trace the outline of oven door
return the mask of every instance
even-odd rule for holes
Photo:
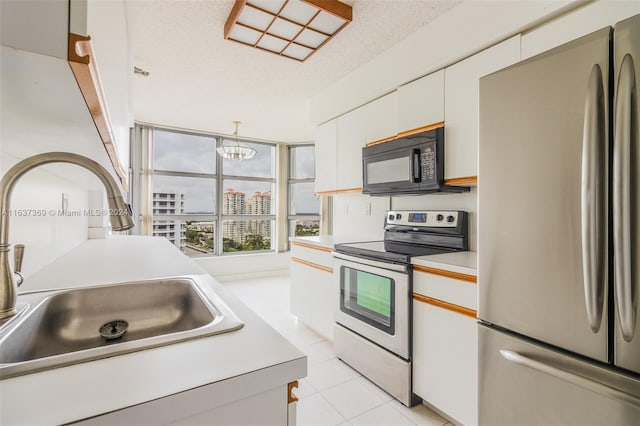
[[[335,315],[336,322],[405,359],[409,359],[410,349],[410,281],[409,266],[370,260],[338,253],[334,253],[337,262],[334,275],[339,292]]]

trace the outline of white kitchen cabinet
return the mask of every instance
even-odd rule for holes
[[[413,325],[413,391],[425,401],[448,416],[465,425],[477,425],[477,361],[476,286],[472,281],[475,277],[458,274],[462,279],[451,278],[457,276],[446,271],[430,273],[421,272],[414,269]]]
[[[636,14],[640,13],[640,3],[631,1],[597,1],[589,4],[576,10],[569,14],[564,15],[530,31],[522,36],[522,60],[526,59],[605,27],[614,25],[618,22]]]
[[[129,88],[128,79],[132,69],[130,65],[124,0],[105,1],[89,0],[50,0],[22,1],[11,0],[0,2],[1,28],[2,45],[30,55],[32,62],[48,63],[50,68],[62,67],[77,81],[63,95],[75,99],[79,88],[83,98],[84,108],[89,114],[76,114],[74,122],[60,120],[60,111],[66,107],[60,104],[51,107],[47,104],[50,93],[42,83],[52,80],[48,76],[51,72],[41,70],[44,77],[37,81],[27,81],[27,75],[33,74],[33,70],[23,70],[25,75],[12,83],[18,87],[12,89],[29,108],[44,118],[43,122],[54,123],[51,127],[58,126],[62,131],[47,131],[48,139],[55,139],[57,134],[73,127],[87,127],[85,121],[90,118],[91,135],[75,140],[68,135],[58,142],[54,140],[55,149],[49,149],[50,142],[33,137],[29,147],[34,153],[50,150],[75,152],[99,160],[106,147],[114,175],[118,175],[125,188],[129,163],[129,128],[132,123],[129,112]],[[10,149],[18,159],[32,154],[21,148]],[[67,88],[65,75],[58,84]],[[3,50],[5,57],[16,56],[10,52]],[[26,133],[37,133],[28,127]],[[34,113],[32,118],[34,122],[39,119]],[[10,68],[16,64],[5,64]]]
[[[338,118],[337,127],[337,173],[336,177],[337,187],[338,191],[362,190],[362,148],[366,145],[365,130],[364,108],[359,108]]]
[[[365,137],[366,143],[377,141],[391,137],[395,137],[398,132],[398,126],[397,122],[398,116],[398,92],[394,91],[363,106],[364,110],[365,130]]]
[[[445,69],[445,163],[445,179],[476,178],[478,174],[478,146],[479,138],[478,134],[479,118],[479,78],[483,76],[518,62],[520,58],[520,36],[518,35],[455,64]]]
[[[445,104],[444,83],[444,70],[440,70],[417,80],[402,86],[398,90],[398,117],[397,122],[398,132],[400,133],[444,121],[444,108]]]
[[[290,308],[292,313],[297,316],[300,321],[324,337],[333,340],[333,317],[336,295],[333,274],[333,259],[330,248],[291,241],[290,295]]]
[[[316,172],[315,181],[315,192],[319,194],[326,192],[336,191],[336,174],[337,170],[336,166],[337,132],[337,120],[332,120],[316,127],[315,134],[315,168]]]

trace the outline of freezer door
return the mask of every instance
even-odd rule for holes
[[[480,79],[480,86],[479,197],[479,317],[486,321],[551,344],[603,361],[608,361],[607,332],[607,248],[608,98],[609,52],[611,28],[607,28]]]
[[[624,368],[640,373],[640,318],[638,303],[640,296],[640,200],[639,192],[640,142],[639,128],[640,112],[638,101],[638,92],[640,81],[640,14],[619,23],[615,26],[614,53],[614,68],[615,76],[613,166],[613,227],[615,284],[614,289],[616,311],[615,334],[615,363]]]
[[[640,380],[599,367],[591,363],[556,352],[479,324],[478,334],[480,343],[479,350],[479,425],[637,425],[640,418]]]

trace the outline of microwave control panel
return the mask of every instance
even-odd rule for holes
[[[449,227],[454,229],[458,224],[459,211],[387,211],[386,216],[386,224],[391,225],[398,225],[416,227]]]
[[[423,147],[421,153],[421,157],[420,161],[421,167],[421,176],[423,181],[432,182],[437,182],[436,167],[437,167],[436,162],[435,144],[428,144]]]

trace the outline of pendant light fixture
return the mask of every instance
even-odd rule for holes
[[[233,134],[235,140],[230,143],[224,138],[222,142],[222,146],[217,148],[217,153],[225,159],[238,160],[250,159],[254,157],[256,153],[255,149],[242,144],[239,142],[238,131],[238,127],[241,122],[239,121],[232,121],[235,125],[235,130]]]

